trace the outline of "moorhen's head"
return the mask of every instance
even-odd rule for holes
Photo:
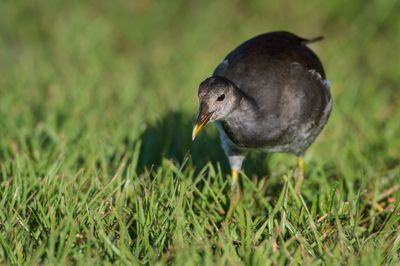
[[[198,117],[194,128],[192,134],[193,141],[203,126],[210,122],[223,119],[231,113],[239,104],[241,96],[240,91],[234,83],[227,79],[222,77],[214,76],[206,79],[200,84],[198,92],[199,101],[200,105]]]

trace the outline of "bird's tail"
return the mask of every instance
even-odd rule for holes
[[[315,37],[310,39],[306,39],[302,38],[302,43],[304,44],[308,44],[321,41],[324,39],[324,36],[317,36],[319,37]]]

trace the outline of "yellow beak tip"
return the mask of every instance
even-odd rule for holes
[[[202,127],[202,125],[196,124],[193,129],[192,134],[192,141],[196,140],[195,139]]]

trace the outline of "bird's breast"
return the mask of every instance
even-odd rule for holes
[[[245,148],[255,149],[260,148],[267,146],[271,146],[278,145],[284,141],[283,138],[285,134],[286,128],[281,125],[278,120],[271,117],[264,117],[266,118],[262,121],[253,120],[244,118],[240,119],[231,119],[226,121],[222,121],[222,127],[226,134],[233,143],[240,147]]]

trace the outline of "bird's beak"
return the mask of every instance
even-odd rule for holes
[[[208,106],[205,104],[201,103],[200,105],[200,109],[198,117],[195,125],[192,132],[192,140],[194,140],[200,131],[209,121],[211,116],[212,116],[213,112],[209,112]]]

